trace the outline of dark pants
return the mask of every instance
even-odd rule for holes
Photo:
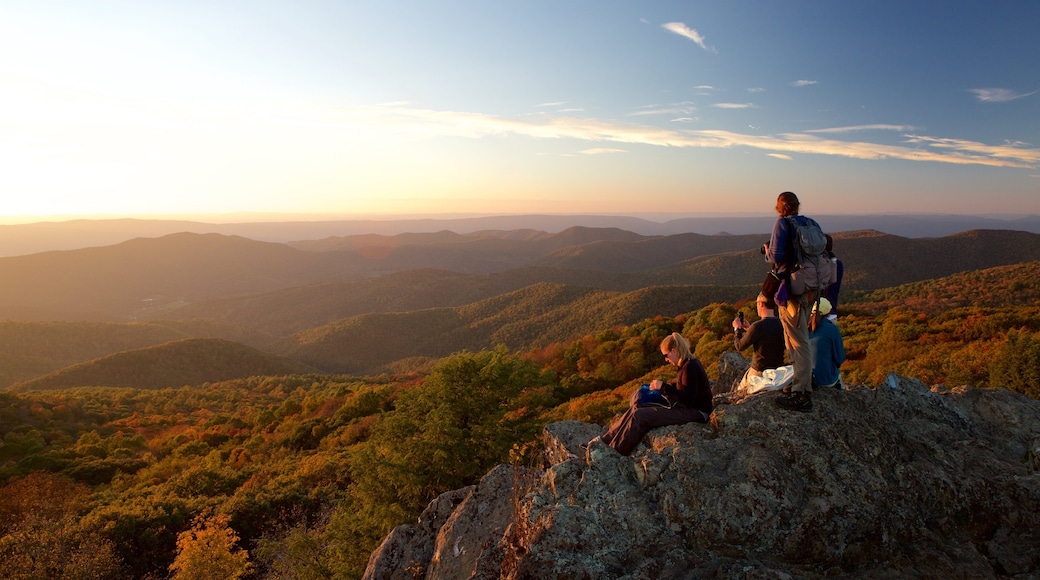
[[[602,441],[616,450],[623,455],[629,455],[642,440],[646,433],[653,428],[671,425],[677,425],[693,422],[706,423],[707,419],[701,411],[685,407],[639,407],[631,406],[608,430],[601,438]]]

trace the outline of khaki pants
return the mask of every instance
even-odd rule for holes
[[[810,295],[807,293],[800,296],[790,296],[786,306],[778,305],[779,315],[784,331],[786,347],[793,366],[794,376],[790,389],[795,392],[811,392],[812,374],[814,366],[814,360],[809,338],[808,324]]]

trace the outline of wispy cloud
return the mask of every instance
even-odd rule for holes
[[[915,130],[916,128],[912,126],[902,125],[875,124],[869,125],[862,125],[817,129],[804,131],[807,133],[844,133],[871,130],[882,130],[889,131],[906,132]]]
[[[609,154],[622,153],[626,153],[628,152],[622,149],[612,148],[592,148],[590,149],[581,150],[580,153],[586,155],[596,155]]]
[[[555,102],[547,102],[536,105],[536,107],[541,108],[558,107],[566,104],[566,101],[559,101]]]
[[[1019,93],[1013,90],[1000,88],[977,88],[970,90],[980,102],[989,102],[994,103],[1007,102],[1030,96],[1038,92],[1034,91],[1027,93]]]
[[[372,106],[339,110],[342,124],[362,123],[387,127],[396,130],[409,130],[417,134],[478,138],[493,136],[517,135],[540,139],[574,139],[602,143],[616,143],[666,147],[723,149],[741,147],[763,150],[771,154],[801,154],[828,155],[867,160],[893,159],[995,167],[1034,168],[1040,166],[1040,149],[1024,147],[1014,144],[992,145],[968,140],[903,134],[901,144],[889,144],[858,140],[847,141],[805,132],[770,135],[752,135],[720,130],[681,130],[585,118],[536,115],[525,118],[508,118],[476,113],[419,109],[407,107],[386,107]],[[863,127],[882,127],[895,130],[896,125],[871,125]],[[828,133],[839,133],[843,131],[824,130]]]
[[[789,84],[796,87],[801,87],[813,85],[818,84],[816,80],[797,80]]]
[[[757,108],[756,106],[750,103],[718,103],[711,105],[712,107],[726,109],[746,109]]]
[[[670,22],[662,25],[664,29],[689,39],[702,48],[710,52],[715,53],[716,51],[714,47],[709,47],[706,43],[702,35],[695,29],[689,27],[683,23],[679,22]]]
[[[694,87],[695,90],[702,90],[713,91],[717,90],[717,88],[711,85],[699,85]]]
[[[752,93],[758,93],[765,92],[766,89],[758,87],[747,88],[747,92]]]
[[[787,160],[794,160],[792,159],[794,158],[789,155],[778,153],[768,153],[767,156],[773,157],[778,159]]]
[[[691,102],[681,102],[679,103],[660,105],[650,105],[640,108],[641,109],[630,114],[630,116],[667,115],[688,115],[697,109]]]

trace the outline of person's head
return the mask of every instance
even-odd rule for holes
[[[782,217],[785,216],[798,215],[799,211],[800,203],[796,195],[792,192],[787,191],[782,193],[778,196],[776,208],[777,213]]]
[[[756,308],[759,318],[764,318],[774,316],[775,304],[771,299],[764,294],[760,293],[756,299]]]
[[[833,252],[833,240],[830,234],[825,234],[826,244],[825,251],[828,252]]]
[[[829,300],[825,298],[820,298],[819,303],[813,305],[812,314],[817,315],[817,314],[823,317],[825,317],[831,312],[832,306]]]
[[[678,366],[682,360],[689,360],[694,358],[690,350],[689,342],[678,332],[673,332],[672,334],[664,338],[660,345],[660,349],[665,358],[665,360],[671,364]]]

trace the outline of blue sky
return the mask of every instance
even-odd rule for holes
[[[677,215],[768,213],[781,190],[798,192],[807,213],[873,213],[1040,214],[1040,1],[765,1],[349,1],[0,1],[0,190],[5,192],[0,222],[76,216],[315,216],[548,213],[668,214]]]

